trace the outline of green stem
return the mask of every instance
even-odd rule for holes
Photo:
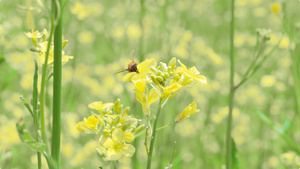
[[[50,35],[48,40],[47,49],[45,57],[45,61],[43,65],[42,76],[41,83],[40,100],[40,117],[42,138],[44,143],[45,143],[46,147],[46,152],[50,152],[49,151],[48,147],[49,148],[47,143],[48,143],[47,137],[45,129],[45,115],[44,111],[45,101],[45,85],[47,70],[48,56],[49,56],[52,39],[54,28],[54,26],[53,21],[51,25]]]
[[[152,131],[152,135],[150,144],[150,148],[148,156],[147,165],[147,169],[151,169],[152,154],[153,154],[154,147],[156,135],[157,130],[156,129],[159,115],[161,110],[163,100],[164,99],[160,98],[159,106],[157,112],[155,120],[154,118],[154,123]]]
[[[41,157],[41,153],[39,152],[37,152],[38,165],[38,169],[41,169],[42,167]]]
[[[231,149],[232,145],[231,144],[231,135],[232,117],[232,113],[234,101],[234,95],[235,91],[234,84],[234,33],[235,29],[234,27],[235,23],[234,16],[234,5],[235,1],[233,0],[231,0],[231,18],[230,37],[230,84],[229,103],[229,112],[227,122],[227,126],[226,145],[226,169],[231,169],[231,153],[232,155]]]
[[[55,28],[54,35],[54,56],[53,77],[53,117],[52,130],[51,155],[58,169],[60,168],[60,150],[61,128],[61,95],[62,73],[62,12],[61,8],[62,4],[62,0],[58,0],[57,4],[55,0],[52,1],[53,8],[53,12],[55,13],[57,24]]]

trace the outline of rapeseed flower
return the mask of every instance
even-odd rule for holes
[[[79,131],[83,131],[88,133],[97,132],[98,132],[97,125],[98,127],[99,119],[100,118],[98,115],[97,119],[94,115],[91,115],[90,117],[86,119],[85,117],[84,120],[85,121],[80,122],[77,124],[77,128]]]
[[[175,119],[175,123],[180,123],[186,119],[186,118],[195,113],[200,111],[201,110],[197,109],[197,105],[195,101],[193,102],[186,107],[181,114],[178,115]]]
[[[122,159],[124,157],[131,157],[135,151],[134,146],[126,143],[134,141],[135,135],[133,134],[140,132],[144,125],[138,125],[139,119],[134,118],[128,115],[129,111],[129,106],[123,110],[123,106],[119,99],[114,103],[105,103],[98,101],[89,104],[89,107],[97,110],[101,114],[93,114],[88,118],[81,122],[77,123],[77,130],[85,132],[89,134],[96,134],[100,136],[99,142],[99,146],[97,150],[99,154],[107,160],[112,160],[114,161]]]
[[[133,134],[128,132],[126,133],[121,129],[120,128],[116,128],[112,133],[112,137],[111,138],[107,137],[101,137],[99,140],[99,141],[101,148],[100,148],[102,153],[104,153],[107,159],[107,160],[111,160],[115,161],[119,160],[123,157],[130,157],[134,154],[135,150],[134,146],[133,146],[130,144],[126,144],[126,142],[131,141],[135,138],[134,137]]]

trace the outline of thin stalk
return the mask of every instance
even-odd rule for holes
[[[234,43],[234,33],[235,29],[234,27],[235,23],[234,16],[234,5],[235,1],[233,0],[231,0],[231,18],[230,37],[230,84],[229,103],[229,112],[227,122],[227,126],[226,145],[226,169],[231,169],[231,159],[232,155],[231,148],[232,150],[231,135],[232,117],[232,113],[234,101],[234,95],[235,91],[234,84]]]
[[[39,152],[37,152],[38,165],[38,169],[42,169],[41,155],[41,153]]]
[[[140,0],[141,9],[140,20],[140,24],[142,32],[142,34],[140,40],[140,49],[139,56],[141,61],[145,60],[144,59],[144,50],[143,52],[144,48],[144,32],[143,19],[145,15],[146,8],[145,7],[145,0]]]
[[[169,124],[168,124],[157,129],[155,130],[157,131],[161,130],[167,127],[174,125],[175,123],[174,122]]]
[[[40,124],[43,142],[45,143],[46,147],[46,152],[50,152],[49,151],[48,147],[49,148],[47,143],[48,143],[47,137],[45,129],[45,115],[44,111],[45,101],[45,84],[47,71],[47,67],[48,59],[50,51],[50,47],[51,45],[54,28],[54,24],[52,22],[51,26],[50,35],[48,41],[47,49],[45,57],[45,61],[43,65],[42,74],[41,84],[40,99]]]
[[[160,98],[159,106],[157,112],[155,120],[154,118],[154,123],[152,131],[152,135],[150,145],[150,149],[148,155],[147,165],[147,169],[151,169],[152,156],[154,148],[155,141],[156,135],[157,130],[156,129],[158,120],[162,105],[163,100],[164,99]]]
[[[57,24],[55,27],[54,36],[54,56],[53,77],[53,117],[52,130],[51,155],[58,169],[60,168],[60,150],[61,128],[61,96],[62,74],[62,12],[61,8],[62,4],[62,0],[58,0],[58,1],[53,0],[52,2],[53,8],[53,12],[55,13]]]

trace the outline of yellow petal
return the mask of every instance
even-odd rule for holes
[[[144,61],[138,64],[137,67],[139,71],[139,73],[146,73],[150,72],[150,68],[151,66],[156,67],[157,63],[157,61],[153,58],[149,59],[147,59]]]
[[[86,131],[82,128],[83,122],[79,122],[77,125],[77,129],[80,131]]]
[[[138,73],[134,72],[129,72],[131,73],[128,73],[121,79],[126,82],[130,82],[133,76],[134,76]]]
[[[148,93],[148,97],[147,104],[151,105],[149,104],[151,104],[157,100],[159,99],[159,95],[155,89],[153,87],[150,91],[149,95]]]
[[[192,77],[192,78],[204,84],[207,84],[207,81],[206,77],[205,77],[201,75],[195,75],[193,76]]]
[[[124,140],[125,136],[125,134],[123,130],[119,128],[117,128],[113,131],[112,135],[112,139],[116,142],[122,142]]]
[[[114,149],[110,149],[106,152],[106,156],[108,160],[115,160],[113,161],[120,160],[122,158],[122,154],[119,152],[118,152]]]
[[[121,151],[122,149],[122,154],[126,156],[127,157],[132,157],[132,155],[133,155],[135,151],[135,147],[133,145],[129,144],[125,144],[123,145]]]
[[[128,132],[126,132],[125,135],[125,141],[128,142],[132,142],[134,139],[134,135],[132,133]]]
[[[178,61],[181,66],[185,72],[188,71],[187,67],[182,63],[181,63],[179,59],[178,60]]]
[[[186,117],[181,114],[179,114],[175,119],[175,123],[180,123],[186,119]]]

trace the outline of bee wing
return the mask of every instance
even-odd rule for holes
[[[128,71],[128,69],[119,69],[115,71],[114,74],[116,74],[126,71]]]
[[[131,50],[133,51],[130,53],[130,58],[132,62],[134,62],[135,56],[135,50]]]

